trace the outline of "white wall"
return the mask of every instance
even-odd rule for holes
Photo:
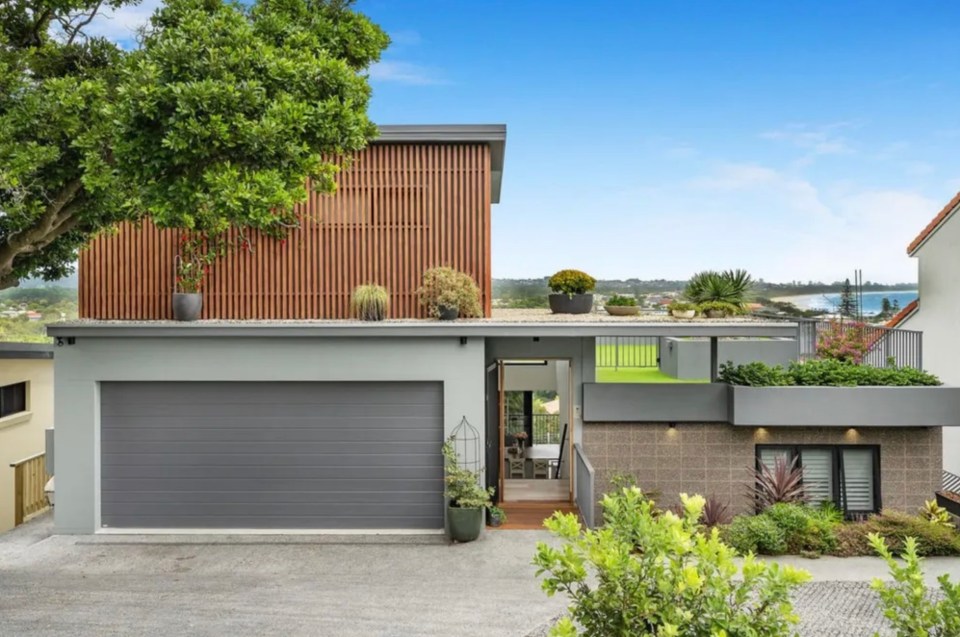
[[[919,265],[920,308],[910,319],[899,326],[906,329],[923,331],[923,368],[939,376],[945,384],[960,385],[960,214],[948,220],[918,251]],[[960,474],[960,427],[944,427],[943,432],[943,463],[946,470]]]
[[[465,415],[481,436],[479,448],[484,449],[484,339],[471,338],[462,346],[457,338],[175,338],[105,338],[77,337],[76,344],[57,348],[55,385],[57,505],[55,509],[55,526],[58,533],[91,533],[100,528],[99,385],[101,381],[443,381],[445,434],[450,434]]]

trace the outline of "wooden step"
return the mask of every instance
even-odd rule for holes
[[[523,501],[519,502],[502,502],[499,506],[506,512],[507,521],[496,530],[542,530],[544,520],[552,516],[555,511],[578,514],[577,507],[566,501],[552,502],[530,501]]]

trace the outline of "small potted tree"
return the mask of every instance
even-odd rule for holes
[[[638,314],[640,309],[637,303],[636,298],[632,297],[617,295],[615,294],[607,300],[604,307],[608,314],[615,316],[629,316]]]
[[[420,302],[430,316],[444,320],[454,320],[460,317],[480,317],[483,313],[480,301],[480,290],[471,276],[449,267],[437,267],[426,271],[423,276],[421,286],[418,291]]]
[[[179,321],[195,321],[201,316],[203,302],[201,289],[207,265],[199,240],[190,237],[185,234],[181,237],[179,253],[175,257],[175,283],[172,298],[172,309],[174,320]]]
[[[369,284],[357,286],[354,291],[351,300],[351,307],[359,319],[365,321],[381,321],[386,318],[389,308],[389,295],[387,289],[378,285]]]
[[[549,278],[548,285],[553,293],[549,295],[550,308],[553,313],[564,314],[585,314],[591,312],[593,305],[593,296],[590,292],[594,289],[596,282],[594,278],[581,271],[568,269],[559,271]]]
[[[457,453],[451,440],[447,440],[442,447],[445,469],[445,496],[448,502],[447,515],[450,538],[454,541],[465,542],[476,540],[479,536],[483,526],[485,510],[492,506],[493,487],[486,489],[480,485],[480,478],[478,474],[461,466]]]
[[[696,306],[691,303],[680,301],[673,301],[668,307],[668,308],[674,318],[691,319],[696,315]]]

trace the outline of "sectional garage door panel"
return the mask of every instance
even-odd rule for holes
[[[442,384],[421,382],[318,383],[314,382],[106,382],[101,384],[101,519],[105,528],[438,529],[443,528],[442,407]]]

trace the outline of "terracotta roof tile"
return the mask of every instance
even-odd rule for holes
[[[915,250],[928,238],[949,215],[953,209],[960,205],[960,191],[956,196],[948,203],[910,244],[907,249],[907,253],[912,255]]]
[[[887,328],[895,328],[913,313],[919,306],[919,299],[915,299],[908,304],[885,324]]]

